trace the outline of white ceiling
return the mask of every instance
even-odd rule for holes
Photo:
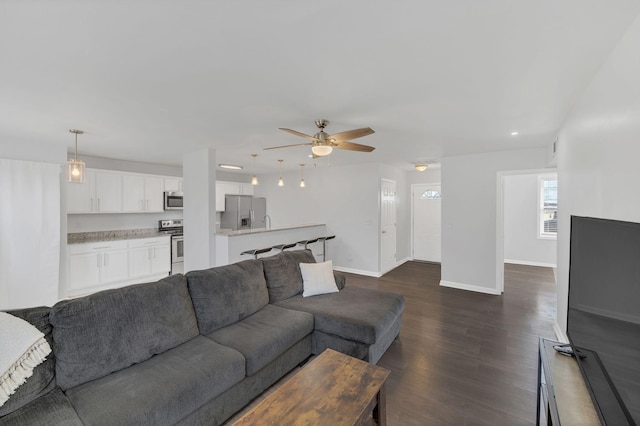
[[[639,0],[549,0],[295,1],[291,0],[199,1],[66,1],[0,0],[0,138],[10,141],[66,141],[71,151],[74,143],[70,127],[87,131],[79,139],[79,154],[164,164],[181,164],[183,152],[214,147],[219,162],[238,163],[253,171],[251,153],[258,153],[258,171],[278,170],[277,158],[282,158],[287,169],[309,161],[307,147],[262,151],[265,147],[306,142],[277,128],[285,126],[308,134],[315,133],[314,119],[329,118],[328,134],[369,125],[376,133],[353,142],[376,146],[373,153],[338,151],[330,157],[331,163],[380,162],[411,168],[411,162],[432,161],[447,155],[546,146],[551,143],[569,111],[640,9]]]

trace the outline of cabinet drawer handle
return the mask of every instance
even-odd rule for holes
[[[99,247],[94,247],[93,250],[97,250],[108,249],[111,247],[107,246],[101,246]]]

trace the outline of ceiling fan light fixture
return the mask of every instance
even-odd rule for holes
[[[415,169],[420,172],[422,172],[426,170],[428,166],[426,165],[428,164],[424,164],[420,163],[422,164],[417,164],[415,165]]]
[[[67,163],[67,181],[71,183],[83,183],[85,180],[85,163],[81,160],[77,160],[77,138],[78,134],[83,134],[84,131],[75,129],[71,129],[68,131],[75,134],[75,151],[74,158],[69,160]]]
[[[311,149],[313,154],[317,155],[318,156],[326,156],[332,153],[333,149],[333,147],[326,145],[313,145]]]

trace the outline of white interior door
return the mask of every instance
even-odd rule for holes
[[[381,273],[383,274],[396,267],[396,182],[390,180],[382,179],[381,184],[381,250]]]
[[[412,239],[413,245],[412,250],[414,259],[435,262],[441,262],[441,188],[440,184],[418,184],[412,186]]]

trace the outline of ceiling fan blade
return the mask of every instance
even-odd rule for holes
[[[375,133],[371,128],[368,127],[346,131],[330,135],[329,139],[337,143],[369,135]]]
[[[374,150],[375,148],[371,146],[364,145],[345,141],[342,142],[336,143],[334,147],[340,149],[355,151],[364,152],[370,152]]]
[[[279,129],[289,133],[308,139],[312,141],[317,141],[317,139],[312,136],[290,129],[286,128],[281,128]]]
[[[264,150],[277,149],[282,148],[286,148],[298,146],[309,146],[313,144],[311,143],[301,143],[299,144],[295,144],[289,145],[279,146],[264,148]]]

